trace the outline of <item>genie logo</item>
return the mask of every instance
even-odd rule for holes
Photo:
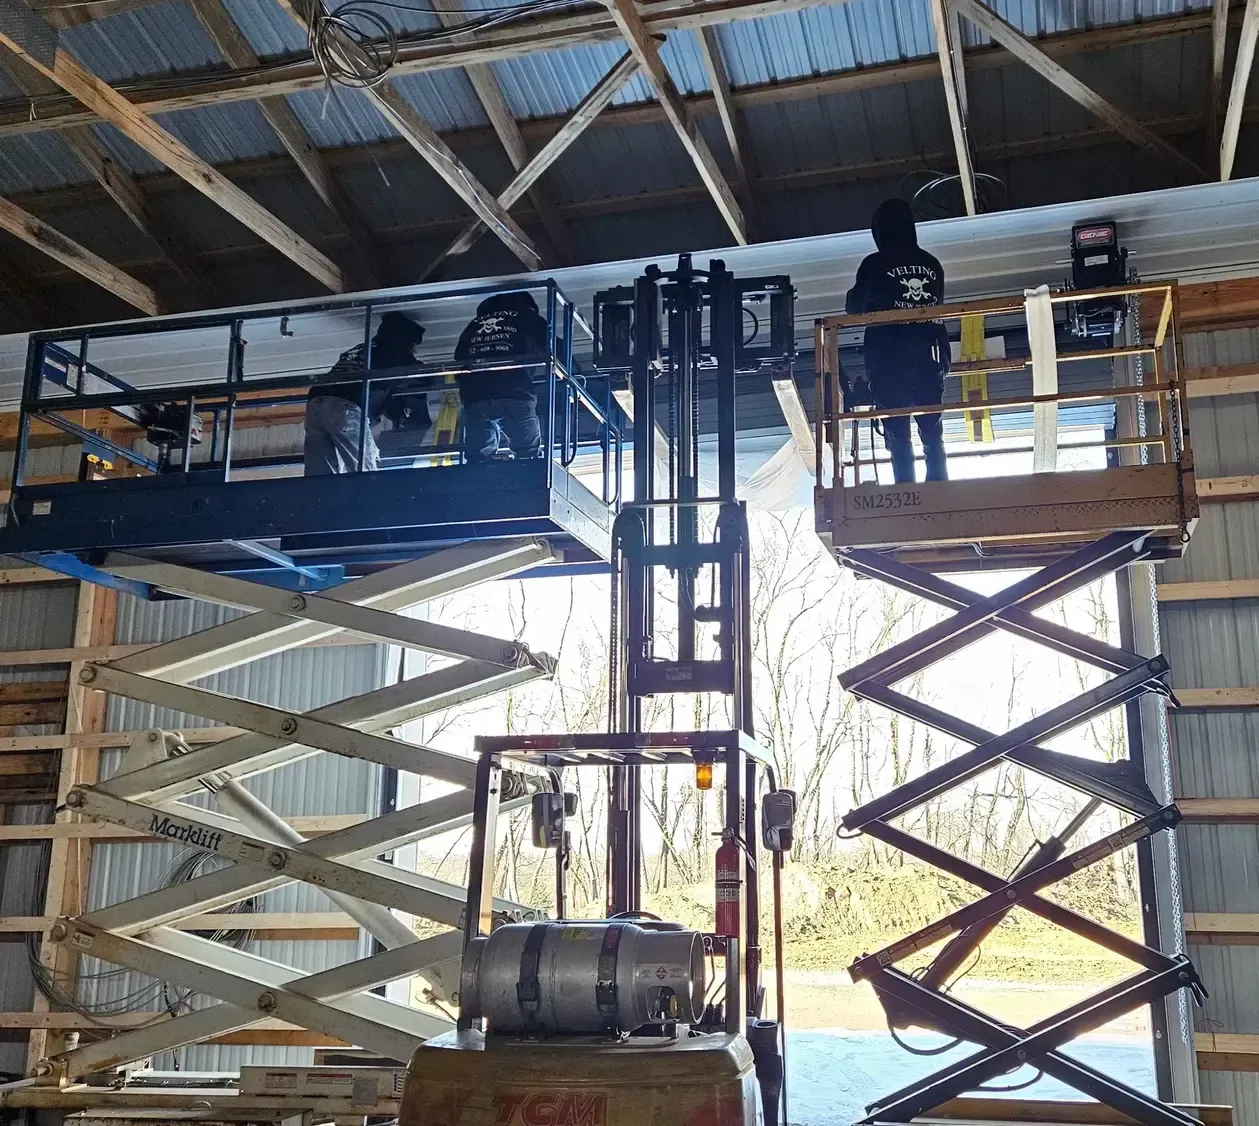
[[[218,851],[223,839],[223,833],[188,823],[181,823],[166,816],[159,818],[155,813],[152,817],[148,830],[152,834],[211,851]]]
[[[514,1123],[520,1123],[524,1126],[606,1126],[606,1093],[579,1094],[556,1092],[543,1092],[534,1094],[508,1093],[498,1095],[495,1100],[497,1111],[496,1126],[510,1126]]]

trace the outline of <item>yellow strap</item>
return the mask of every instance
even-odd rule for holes
[[[984,316],[980,314],[963,316],[961,320],[961,360],[965,364],[985,360]],[[965,420],[968,438],[973,443],[989,443],[994,440],[990,412],[986,410],[966,411]],[[961,395],[963,402],[982,402],[988,399],[988,372],[962,372],[961,377]]]
[[[460,410],[460,400],[458,392],[453,388],[443,391],[438,412],[429,436],[432,444],[452,444],[457,441]],[[440,466],[453,464],[453,459],[447,455],[431,458],[431,465]],[[446,381],[453,384],[453,376],[447,376]]]

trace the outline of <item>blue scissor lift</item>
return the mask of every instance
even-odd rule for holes
[[[29,348],[12,495],[0,534],[0,552],[141,597],[187,597],[252,611],[206,630],[111,661],[75,666],[79,684],[243,729],[220,742],[191,743],[175,732],[144,732],[125,753],[118,772],[63,793],[66,808],[87,817],[184,842],[234,861],[228,868],[63,921],[49,940],[170,981],[185,981],[228,1003],[54,1054],[39,1069],[48,1082],[65,1081],[277,1018],[400,1060],[449,1024],[440,1014],[395,1004],[369,992],[386,981],[419,974],[438,1002],[457,991],[458,932],[419,942],[395,910],[457,927],[465,889],[382,863],[381,854],[467,823],[476,763],[387,733],[402,723],[552,675],[556,662],[524,644],[404,615],[402,611],[506,576],[607,568],[620,501],[623,415],[605,379],[599,398],[588,393],[573,364],[574,336],[585,324],[553,280],[514,286],[453,288],[123,323],[33,335]],[[509,288],[532,290],[548,322],[547,352],[527,359],[538,394],[543,456],[466,465],[450,422],[454,342],[483,297]],[[379,943],[384,953],[314,977],[173,927],[180,918],[237,901],[288,880],[315,883]],[[382,314],[402,310],[425,326],[431,347],[412,368],[362,371],[362,406],[392,388],[394,429],[382,434],[380,470],[304,477],[301,430],[307,388],[322,379],[344,384],[355,375],[327,375],[340,353],[361,342],[367,355]],[[441,657],[422,674],[306,713],[241,700],[203,688],[206,676],[342,632]],[[362,759],[463,788],[308,842],[241,785],[246,778],[320,751]],[[79,440],[79,480],[46,480],[41,445],[51,426]],[[501,795],[507,809],[528,802],[525,781],[514,777]],[[429,394],[446,399],[442,427],[429,425]],[[532,918],[524,905],[496,901],[503,917]],[[181,800],[209,789],[215,797],[209,808]],[[362,429],[357,464],[363,466],[368,437]]]

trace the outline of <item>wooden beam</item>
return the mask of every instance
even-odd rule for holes
[[[1219,174],[1220,181],[1226,181],[1231,178],[1242,120],[1242,111],[1259,38],[1259,0],[1247,0],[1246,4],[1220,143]]]
[[[64,235],[40,219],[7,200],[0,199],[0,227],[31,246],[145,313],[155,316],[160,310],[157,296],[151,288]]]
[[[361,91],[386,119],[437,174],[486,224],[530,271],[542,268],[542,258],[529,236],[405,98],[392,82],[382,81]],[[313,0],[276,0],[304,32],[309,30]],[[329,34],[346,40],[350,51],[356,50],[342,31],[332,26]]]
[[[1194,582],[1161,583],[1156,588],[1158,601],[1167,603],[1246,598],[1259,598],[1259,579],[1241,579],[1237,580]]]
[[[1183,708],[1196,710],[1211,709],[1235,710],[1259,707],[1259,688],[1249,687],[1229,687],[1223,688],[1173,689]]]
[[[1208,825],[1213,824],[1259,824],[1259,798],[1177,798],[1176,804],[1182,815],[1184,824]]]
[[[1191,399],[1215,397],[1237,394],[1259,393],[1259,363],[1188,369],[1182,372],[1187,396]]]
[[[61,837],[51,841],[43,908],[44,913],[74,918],[86,909],[92,839]],[[112,643],[115,634],[118,591],[83,582],[78,587],[72,643],[77,649]],[[71,745],[60,752],[56,783],[54,824],[68,825],[77,821],[79,816],[65,807],[66,796],[75,785],[96,783],[99,779],[100,750]],[[103,732],[105,725],[107,697],[104,692],[89,692],[80,682],[83,661],[70,664],[67,682],[68,692],[64,732],[69,737]],[[79,952],[45,938],[40,945],[39,962],[60,980],[74,980]],[[44,1031],[34,1031],[28,1041],[27,1068],[31,1072],[43,1058],[65,1047],[64,1039]],[[34,1012],[49,1011],[49,999],[38,991],[34,1001]]]
[[[606,0],[612,15],[630,49],[655,88],[664,114],[677,135],[737,243],[745,246],[748,241],[743,214],[710,149],[690,115],[660,55],[657,41],[652,37],[634,0]]]
[[[11,585],[16,586],[49,583],[59,583],[66,584],[75,581],[66,576],[40,567],[0,568],[0,587]]]
[[[1216,478],[1198,478],[1195,483],[1199,501],[1205,503],[1250,500],[1259,499],[1259,475],[1246,475]]]
[[[1198,1065],[1200,1069],[1210,1071],[1259,1072],[1259,1035],[1199,1032],[1194,1035]]]
[[[1229,16],[1230,0],[1213,0],[1209,65],[1208,98],[1206,128],[1206,151],[1214,155],[1217,162],[1221,137],[1220,114],[1223,107],[1223,96]]]
[[[383,83],[365,92],[382,114],[447,184],[529,270],[538,270],[543,265],[541,256],[531,239],[431,127],[390,83]]]
[[[358,924],[346,914],[336,911],[295,913],[275,912],[222,912],[193,916],[166,924],[173,928],[186,931],[249,930],[260,940],[319,941],[355,941],[361,936]],[[0,935],[15,934],[45,933],[58,921],[56,916],[0,916]]]
[[[529,188],[572,144],[610,103],[638,69],[637,61],[628,51],[595,86],[558,130],[507,186],[497,199],[504,209],[509,209],[525,195]],[[424,282],[435,276],[446,258],[467,252],[484,231],[484,223],[475,218],[434,261],[418,280]]]
[[[529,162],[528,146],[490,63],[473,63],[465,67],[465,72],[484,109],[490,124],[502,145],[515,172],[519,173]],[[528,193],[559,265],[569,265],[577,260],[571,236],[554,197],[543,184],[534,182]],[[431,0],[440,23],[446,27],[455,27],[464,21],[459,16],[468,14],[458,0]]]
[[[995,13],[977,0],[948,0],[952,7],[1016,56],[1062,92],[1138,146],[1191,174],[1196,181],[1209,178],[1198,166],[1181,152],[1126,113],[1120,110],[1073,75]]]
[[[85,24],[100,19],[149,6],[158,0],[67,0],[61,3],[36,4],[31,6],[54,26],[62,29]]]
[[[329,289],[340,293],[345,287],[340,269],[306,240],[288,227],[185,145],[83,65],[63,48],[58,47],[51,62],[43,61],[25,47],[12,30],[0,24],[0,44],[120,130],[128,138],[242,223]]]
[[[959,175],[967,215],[977,215],[977,204],[975,178],[968,133],[966,88],[960,37],[955,36],[952,17],[945,0],[930,0],[933,26]]]
[[[7,777],[15,777],[35,775],[44,775],[55,772],[56,765],[52,756],[48,754],[42,755],[6,755],[0,756],[0,776]]]
[[[959,1121],[966,1124],[993,1123],[997,1126],[1011,1126],[1015,1123],[1056,1124],[1060,1126],[1136,1126],[1135,1120],[1100,1103],[1075,1101],[1068,1102],[1022,1099],[996,1099],[968,1096],[953,1099],[933,1110],[921,1121],[944,1122]],[[1232,1109],[1225,1106],[1194,1106],[1179,1104],[1177,1108],[1188,1112],[1204,1126],[1234,1126]]]
[[[1259,914],[1235,913],[1197,913],[1187,912],[1183,918],[1187,941],[1202,945],[1259,945]]]
[[[144,195],[129,171],[115,160],[91,128],[85,126],[61,131],[62,140],[79,162],[139,230],[157,246],[170,266],[192,289],[197,302],[203,305],[215,304],[215,298],[191,251],[173,231],[150,213]],[[3,68],[18,87],[30,98],[45,98],[57,92],[58,87],[18,57],[10,56],[3,61]]]
[[[756,209],[753,184],[759,177],[756,161],[736,106],[721,48],[718,31],[715,26],[706,26],[700,29],[697,37],[700,53],[705,65],[716,108],[736,172],[736,179],[745,213],[745,219],[750,235],[756,225],[753,219]]]
[[[285,98],[273,96],[259,100],[259,109],[300,172],[335,218],[348,232],[356,252],[353,265],[356,281],[361,281],[365,289],[384,285],[390,275],[385,260],[367,223],[342,190],[315,143]],[[187,0],[194,14],[224,59],[236,70],[257,69],[262,63],[222,0]]]
[[[478,61],[487,62],[584,44],[619,40],[620,34],[610,17],[598,10],[588,9],[579,12],[545,16],[470,36],[466,42],[402,46],[392,74],[429,73]],[[293,63],[232,72],[219,68],[182,74],[177,80],[163,74],[128,85],[136,109],[152,114],[324,89],[325,79],[314,64]],[[807,100],[906,83],[940,81],[939,61],[932,56],[732,89],[733,100],[739,109],[803,99]],[[1056,34],[1037,39],[1037,46],[1053,59],[1060,59],[1209,34],[1212,14],[1196,10],[1172,16]],[[654,35],[797,10],[815,5],[818,0],[712,0],[681,6],[674,0],[650,0],[641,7],[649,31]],[[33,120],[26,100],[0,104],[0,136],[41,132],[97,122],[100,118],[71,98],[44,103]],[[1011,65],[1016,60],[1000,45],[989,44],[965,50],[965,63],[968,73]],[[663,111],[655,102],[615,108],[606,124],[665,120]],[[693,114],[716,112],[712,95],[702,94],[685,99]],[[547,128],[546,120],[520,123],[526,138]],[[1229,26],[1241,27],[1241,9],[1232,10]],[[1201,133],[1201,114],[1195,115],[1193,132]]]
[[[0,683],[0,704],[8,704],[54,700],[60,702],[65,700],[68,689],[66,678],[60,678],[40,681]]]

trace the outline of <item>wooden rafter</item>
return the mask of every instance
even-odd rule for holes
[[[110,16],[149,6],[157,0],[72,0],[68,2],[32,5],[47,22],[60,29],[77,26]]]
[[[327,287],[338,293],[345,288],[339,267],[177,139],[62,48],[35,53],[13,28],[0,22],[0,44],[113,125],[133,141]],[[13,5],[21,0],[6,0]]]
[[[1210,65],[1207,116],[1207,151],[1213,153],[1217,151],[1220,140],[1220,115],[1223,108],[1223,99],[1230,0],[1213,0],[1211,28]]]
[[[752,217],[755,211],[754,183],[758,175],[756,163],[736,106],[716,27],[706,26],[700,29],[697,38],[701,56],[704,62],[716,108],[735,168],[740,197],[749,230],[753,227]]]
[[[965,75],[961,47],[961,38],[956,23],[956,13],[949,10],[945,0],[930,0],[935,37],[958,170],[967,214],[977,215],[977,195],[968,128],[968,112]]]
[[[356,251],[354,267],[355,280],[370,288],[384,284],[389,278],[385,261],[368,225],[343,192],[313,140],[285,98],[274,96],[259,100],[259,108],[267,122],[306,180],[350,236]],[[259,67],[260,60],[222,0],[188,0],[190,7],[216,47],[232,67],[243,70]]]
[[[529,162],[528,147],[518,123],[509,107],[501,86],[489,63],[475,63],[467,66],[465,70],[491,125],[503,146],[515,172],[519,173]],[[551,192],[541,183],[535,181],[528,193],[559,264],[568,264],[577,260],[571,236]],[[457,16],[465,11],[459,0],[431,0],[439,21],[448,28],[462,22]]]
[[[7,200],[0,199],[0,227],[14,236],[145,313],[155,316],[160,310],[158,298],[151,288],[53,228],[42,220]]]
[[[1207,179],[1206,174],[1184,154],[1125,112],[1119,109],[1068,71],[989,8],[977,0],[948,0],[951,6],[1066,95],[1138,146],[1189,173],[1196,179]]]
[[[204,107],[322,88],[325,81],[312,66],[291,64],[281,70],[265,67],[247,71],[200,71],[172,79],[164,76],[132,82],[128,92],[136,107],[149,114]],[[935,55],[732,89],[734,104],[740,110],[799,99],[814,99],[899,84],[940,81],[939,63]],[[1211,13],[1190,12],[1136,23],[1061,33],[1037,40],[1037,47],[1054,60],[1103,53],[1135,45],[1174,41],[1210,33]],[[501,31],[478,34],[476,49],[452,45],[427,49],[421,58],[412,58],[405,46],[393,71],[397,76],[461,66],[470,53],[480,62],[517,57],[527,51]],[[0,103],[0,136],[28,134],[98,122],[100,117],[70,98],[44,102],[34,115],[28,101]],[[585,17],[585,31],[572,30],[573,17],[565,16],[557,27],[558,16],[528,22],[538,34],[527,50],[544,51],[619,37],[607,16]],[[642,5],[646,24],[653,34],[742,18],[749,12],[747,5],[698,5],[681,15],[673,4],[668,15],[651,13],[662,5],[653,2]],[[998,44],[965,49],[965,63],[968,73],[1010,66],[1015,56]],[[614,109],[608,120],[664,121],[664,112],[654,102]],[[685,103],[693,113],[714,112],[711,95],[689,96]],[[815,0],[783,0],[779,11],[789,11]],[[1235,7],[1230,14],[1230,27],[1240,27],[1242,11]],[[527,121],[520,126],[527,138],[533,125]]]
[[[748,239],[743,213],[705,140],[691,117],[659,53],[659,45],[648,30],[634,0],[606,0],[625,41],[654,86],[663,111],[697,170],[726,224],[739,244],[747,244]]]
[[[531,238],[510,215],[390,81],[382,81],[362,90],[378,110],[438,175],[504,243],[529,270],[536,270],[542,266],[542,258]],[[278,0],[281,6],[303,30],[308,31],[314,15],[318,14],[317,0]]]
[[[115,159],[90,127],[82,126],[60,132],[61,139],[84,168],[120,208],[131,222],[158,247],[169,265],[192,288],[194,296],[203,305],[216,304],[215,295],[202,270],[197,266],[193,252],[174,231],[150,212],[144,194],[128,170]],[[3,60],[3,68],[23,92],[32,98],[48,96],[59,88],[19,58],[10,56]]]
[[[1221,180],[1226,181],[1231,177],[1242,120],[1244,101],[1259,40],[1259,0],[1247,0],[1240,36],[1220,145],[1219,171]]]
[[[499,205],[509,209],[528,192],[529,187],[561,156],[607,106],[638,69],[638,63],[630,52],[622,57],[581,102],[560,128],[507,186],[498,198]],[[443,262],[470,249],[484,229],[480,220],[473,220],[437,258],[419,280],[425,281],[435,276]]]

